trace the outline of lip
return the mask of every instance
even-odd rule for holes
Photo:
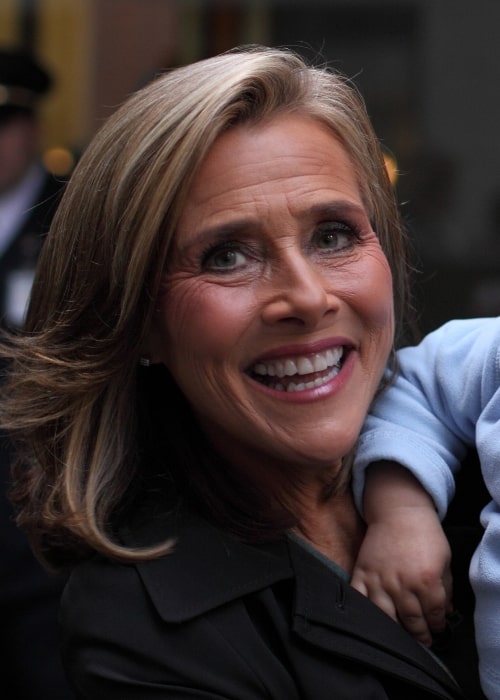
[[[323,400],[341,389],[353,371],[356,354],[355,347],[351,340],[342,337],[336,337],[312,343],[289,346],[282,346],[273,349],[261,355],[246,368],[245,375],[253,387],[275,399],[289,403],[305,403],[318,400]],[[258,379],[252,368],[267,362],[312,356],[329,351],[336,352],[341,346],[343,353],[340,367],[332,376],[328,376],[330,370],[326,370],[322,373],[318,372],[303,376],[296,375],[286,378],[297,384],[310,384],[316,375],[324,377],[319,385],[310,386],[290,391],[275,387]],[[284,384],[277,376],[275,381],[279,384]]]
[[[288,345],[284,345],[270,350],[257,357],[250,362],[248,367],[252,367],[259,362],[264,362],[267,360],[290,357],[305,356],[310,355],[330,349],[334,349],[340,346],[350,349],[354,348],[354,343],[349,339],[345,337],[334,337],[310,343]]]

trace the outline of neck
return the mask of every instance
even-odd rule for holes
[[[341,492],[334,495],[324,502],[310,502],[304,510],[300,525],[297,529],[297,533],[324,555],[335,562],[350,574],[352,572],[365,531],[364,524],[355,507],[350,488],[348,485]]]

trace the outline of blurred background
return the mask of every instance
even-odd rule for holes
[[[497,134],[500,117],[500,0],[224,0],[0,0],[0,45],[31,47],[54,76],[55,87],[42,104],[43,129],[42,144],[45,165],[54,173],[64,175],[71,171],[74,161],[101,123],[127,95],[154,77],[159,71],[215,54],[244,42],[291,46],[312,60],[330,63],[358,84],[394,172],[394,186],[415,247],[416,293],[422,331],[429,330],[448,318],[500,314],[500,139]]]

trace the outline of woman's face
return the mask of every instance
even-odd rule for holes
[[[351,161],[337,139],[327,128],[311,118],[288,114],[256,126],[240,125],[219,137],[194,179],[178,227],[175,246],[159,299],[151,338],[152,360],[165,364],[195,412],[204,431],[221,454],[240,465],[280,463],[336,469],[340,460],[353,446],[384,369],[393,339],[392,273],[365,211]]]

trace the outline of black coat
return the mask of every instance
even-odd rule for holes
[[[140,529],[136,522],[123,538],[128,544],[151,543],[172,535],[177,541],[173,555],[130,566],[95,557],[75,569],[64,592],[61,614],[64,662],[80,699],[99,700],[199,699],[264,700],[330,700],[463,698],[461,691],[441,664],[393,621],[351,587],[327,565],[294,540],[286,538],[271,544],[252,546],[238,541],[192,514],[173,513],[156,518],[150,510]]]

